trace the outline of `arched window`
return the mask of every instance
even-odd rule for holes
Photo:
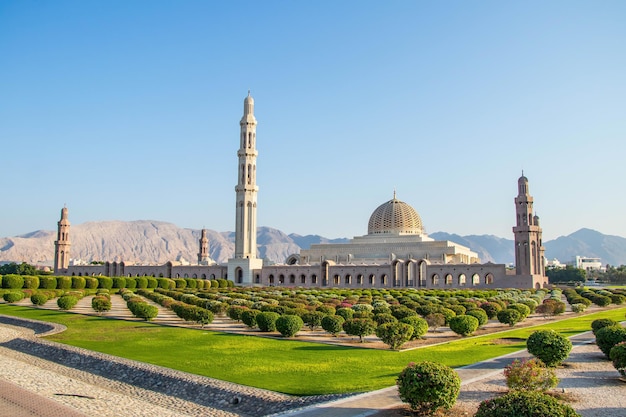
[[[351,275],[349,274],[347,274],[344,279],[344,284],[347,285],[351,285],[352,279]]]
[[[340,283],[340,276],[338,275],[334,275],[334,285],[339,285]]]
[[[256,284],[260,284],[260,276],[259,274],[255,274],[255,282]]]
[[[373,274],[369,276],[369,285],[375,285],[375,274],[374,276]]]
[[[485,276],[485,284],[489,285],[492,284],[493,284],[494,280],[493,274],[489,273]]]
[[[272,285],[274,284],[274,279],[275,279],[273,274],[270,274],[269,277],[269,284]]]
[[[383,274],[381,278],[381,284],[382,286],[386,286],[387,284],[388,278],[386,274]]]
[[[317,284],[317,275],[315,274],[314,273],[311,277],[311,283],[313,284]]]
[[[466,278],[465,274],[461,273],[458,277],[458,285],[461,286],[465,286],[466,284]]]
[[[289,278],[290,285],[291,284],[295,284],[295,279],[296,281],[295,275],[291,274]]]
[[[363,276],[364,275],[361,274],[357,275],[357,282],[355,282],[359,285],[363,285]]]
[[[306,277],[303,273],[301,276],[300,274],[300,283],[302,284],[306,284]]]
[[[453,276],[451,274],[447,274],[445,277],[445,285],[452,285],[453,283]]]
[[[280,274],[279,277],[279,285],[283,285],[285,282],[285,278],[283,274]]]
[[[437,274],[433,274],[431,278],[431,282],[433,286],[438,286],[439,284],[439,275]]]
[[[476,273],[475,272],[472,276],[472,285],[474,285],[475,286],[480,284],[480,276]]]

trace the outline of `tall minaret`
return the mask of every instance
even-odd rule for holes
[[[201,237],[199,241],[199,253],[197,254],[198,258],[198,265],[205,265],[209,263],[208,245],[207,230],[203,228],[201,231]]]
[[[256,184],[256,161],[258,153],[256,149],[256,128],[257,122],[254,116],[254,101],[249,92],[244,101],[244,112],[240,124],[240,147],[237,154],[239,163],[238,183],[236,187],[236,225],[235,258],[256,258],[257,250],[256,244],[257,214],[257,200],[258,188]]]
[[[244,100],[244,109],[243,116],[240,121],[240,147],[237,153],[238,159],[238,182],[235,188],[236,194],[235,258],[228,260],[228,278],[238,284],[253,284],[253,270],[262,268],[262,260],[257,258],[257,242],[256,238],[257,228],[257,200],[258,188],[256,184],[256,161],[258,154],[256,147],[256,128],[257,122],[254,116],[254,100],[248,90],[248,95]]]
[[[57,239],[55,242],[55,250],[54,271],[55,275],[58,275],[66,270],[69,265],[71,241],[69,236],[70,224],[68,217],[68,211],[67,207],[64,207],[61,212],[61,218],[58,224],[58,232]]]
[[[516,275],[545,277],[544,252],[544,248],[542,242],[542,230],[539,224],[539,217],[533,214],[533,198],[530,194],[528,180],[523,174],[518,180],[518,195],[515,199],[516,213],[516,225],[513,229],[515,240],[515,253]]]

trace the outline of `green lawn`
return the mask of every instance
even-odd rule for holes
[[[537,328],[552,328],[568,336],[589,330],[591,321],[601,317],[623,320],[626,308],[615,309],[558,321],[550,321],[544,325],[473,338],[460,339],[450,343],[403,352],[386,351],[335,346],[290,340],[277,340],[259,337],[227,334],[208,331],[160,326],[144,322],[133,322],[1,304],[0,313],[63,324],[69,327],[67,331],[48,337],[49,340],[228,381],[295,395],[306,395],[370,391],[393,385],[399,372],[411,361],[431,360],[457,367],[509,353],[525,348],[525,338]],[[519,344],[497,344],[492,341],[500,338],[522,338]]]

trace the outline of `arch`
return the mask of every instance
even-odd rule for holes
[[[296,278],[294,274],[290,274],[289,279],[290,284],[295,284]]]
[[[536,290],[537,289],[541,289],[541,285],[538,281],[535,285]]]
[[[206,274],[203,273],[201,276],[202,279],[206,279],[207,278]]]
[[[197,274],[194,273],[192,276],[192,278],[197,279]]]
[[[363,285],[363,276],[362,274],[358,274],[357,276],[356,283],[359,285]]]
[[[433,274],[431,278],[431,282],[432,286],[438,286],[439,284],[439,275],[435,273],[436,274]]]
[[[240,284],[243,283],[243,269],[239,267],[235,269],[236,282]]]
[[[215,279],[215,274],[210,274],[210,279],[213,280]]]
[[[344,284],[347,285],[351,285],[352,283],[352,276],[350,274],[346,274],[344,278]]]
[[[302,284],[306,284],[306,276],[303,274],[301,274],[300,277],[300,283]]]
[[[452,275],[448,273],[445,277],[445,285],[452,285],[453,283],[453,277]]]
[[[269,277],[269,284],[272,285],[274,284],[274,281],[275,279],[273,274],[270,274]]]
[[[261,281],[260,275],[261,274],[255,274],[255,284],[260,284],[260,279]]]
[[[458,277],[458,285],[461,286],[465,286],[467,281],[466,276],[464,273],[460,273]]]
[[[340,285],[340,275],[335,274],[333,278],[333,281],[334,285]]]
[[[485,283],[486,285],[490,285],[494,283],[494,277],[492,273],[487,273],[485,277]]]
[[[480,277],[478,273],[474,273],[472,276],[472,285],[475,286],[479,285],[480,283]]]
[[[317,284],[317,276],[316,274],[312,274],[311,277],[311,284]]]
[[[374,284],[375,286],[375,275],[373,274],[372,273],[369,277],[369,285],[373,286]]]
[[[387,274],[383,274],[381,277],[381,285],[384,286],[388,285],[388,278]]]
[[[189,278],[188,274],[186,272],[184,275],[184,278]]]
[[[278,281],[279,285],[284,285],[285,283],[285,278],[284,274],[280,274],[279,277]]]

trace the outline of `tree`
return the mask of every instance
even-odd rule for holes
[[[586,282],[586,270],[577,268],[567,264],[566,268],[550,268],[546,269],[546,275],[551,283],[578,282]]]
[[[363,337],[370,335],[374,333],[376,329],[376,323],[370,319],[351,319],[343,323],[343,330],[349,335],[355,336],[359,336],[361,344],[364,342]]]
[[[454,404],[460,392],[461,381],[459,376],[452,368],[438,363],[425,361],[417,363],[410,363],[401,373],[397,379],[398,392],[402,401],[409,404],[412,410],[416,411],[421,415],[431,415],[441,408],[450,409]]]
[[[342,326],[345,321],[343,317],[339,315],[333,316],[326,316],[322,319],[321,324],[322,328],[327,332],[336,337],[338,333],[342,331],[343,327]]]
[[[463,336],[468,336],[472,334],[476,331],[479,325],[479,320],[475,317],[467,315],[461,315],[450,319],[449,325],[451,330],[456,333]]]
[[[508,324],[512,327],[513,326],[520,321],[522,316],[520,312],[514,309],[506,309],[497,313],[497,317],[498,321],[504,324]]]
[[[558,365],[567,358],[572,348],[572,344],[569,339],[553,330],[540,330],[532,333],[527,340],[527,351],[550,367],[554,367]]]
[[[378,337],[393,350],[397,350],[405,343],[411,339],[413,332],[413,327],[408,324],[399,322],[389,322],[378,326],[375,331],[377,337]]]
[[[39,271],[33,266],[25,262],[18,264],[13,262],[0,266],[0,275],[14,274],[19,275],[37,275]]]

